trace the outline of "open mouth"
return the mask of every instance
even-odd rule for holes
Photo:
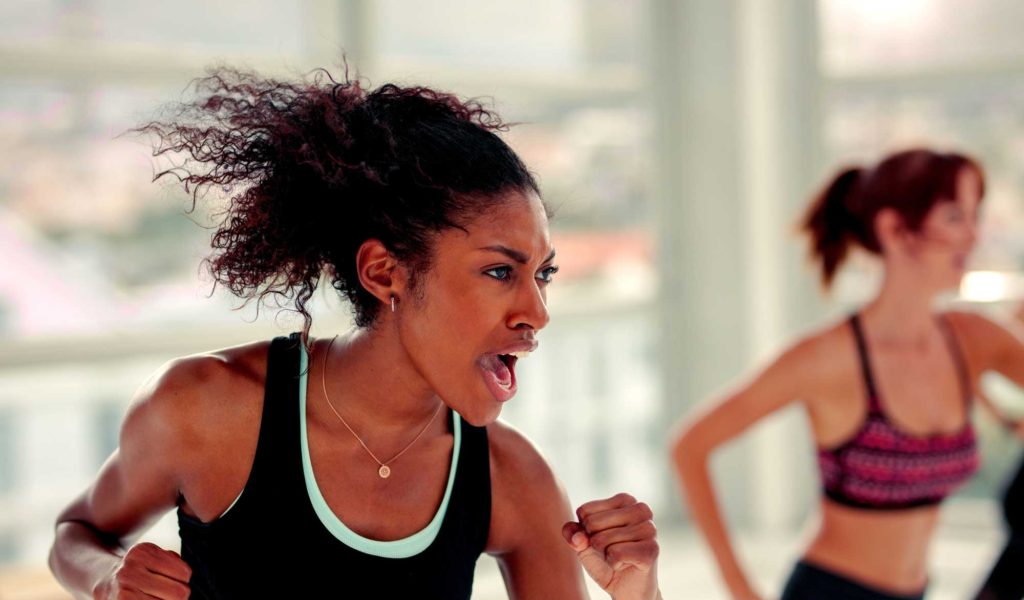
[[[500,402],[504,402],[512,398],[517,390],[515,370],[515,366],[519,358],[526,356],[529,352],[514,352],[505,354],[489,354],[482,357],[478,362],[482,370],[485,383],[494,398]]]

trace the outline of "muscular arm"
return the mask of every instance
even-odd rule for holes
[[[758,420],[796,400],[803,385],[800,374],[815,370],[814,362],[819,353],[811,342],[803,342],[788,350],[748,382],[699,410],[685,420],[674,439],[672,447],[672,457],[690,513],[706,539],[718,565],[723,578],[734,598],[753,598],[757,597],[736,556],[722,516],[709,474],[708,461],[714,450],[734,438]]]
[[[657,569],[658,547],[652,513],[647,505],[626,494],[584,503],[573,515],[565,494],[548,465],[533,446],[518,432],[500,422],[489,426],[492,482],[492,519],[487,551],[497,557],[511,600],[556,598],[570,600],[588,598],[580,565],[592,579],[615,600],[659,600]]]
[[[79,598],[115,598],[119,589],[135,587],[154,597],[165,598],[187,597],[188,566],[176,555],[150,544],[140,544],[129,549],[130,544],[157,519],[178,504],[188,447],[188,429],[182,425],[189,417],[191,364],[178,362],[164,369],[143,385],[134,398],[122,427],[119,447],[102,467],[95,481],[61,513],[57,520],[55,541],[50,554],[50,566],[58,581]]]
[[[576,600],[588,598],[583,578],[575,553],[562,537],[562,525],[575,518],[565,493],[549,466],[534,446],[519,433],[505,424],[498,422],[488,427],[491,451],[492,495],[492,519],[487,551],[497,559],[511,600],[525,600],[553,598]]]

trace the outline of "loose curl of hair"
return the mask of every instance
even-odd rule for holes
[[[247,302],[275,296],[279,305],[290,306],[304,318],[306,335],[313,320],[307,306],[323,275],[351,304],[357,326],[365,327],[373,324],[382,303],[360,284],[354,259],[359,246],[368,239],[378,239],[415,275],[430,267],[432,235],[446,228],[460,227],[495,204],[504,191],[540,192],[537,183],[520,159],[495,132],[508,130],[499,117],[479,103],[425,87],[401,87],[390,83],[371,90],[347,74],[340,82],[322,68],[298,83],[260,77],[253,72],[223,67],[194,82],[195,99],[172,105],[168,116],[130,130],[155,136],[153,155],[185,156],[183,164],[157,173],[153,179],[175,176],[192,196],[192,209],[204,192],[215,186],[230,194],[230,203],[212,239],[213,254],[205,261],[216,281]]]

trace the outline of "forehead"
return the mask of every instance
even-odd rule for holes
[[[438,240],[438,246],[478,248],[499,245],[518,250],[527,254],[542,253],[546,256],[550,249],[550,236],[546,209],[537,194],[533,192],[510,191],[497,196],[492,205],[476,216],[461,223],[464,229],[447,230]]]
[[[982,178],[978,172],[973,167],[963,167],[957,174],[957,184],[958,190],[969,191],[975,194],[980,194],[982,185]]]
[[[972,168],[963,168],[957,175],[956,185],[957,199],[957,203],[965,207],[975,207],[981,202],[982,186],[982,181],[978,173]]]

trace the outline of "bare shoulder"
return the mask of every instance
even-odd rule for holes
[[[507,423],[500,420],[487,426],[490,449],[490,456],[492,475],[495,482],[519,493],[532,490],[558,492],[560,487],[554,472],[537,447],[522,433]]]
[[[1002,324],[980,313],[966,310],[951,310],[941,313],[958,334],[971,338],[982,338],[993,335],[1009,335],[1007,328],[1008,324]]]
[[[847,321],[842,320],[799,334],[788,350],[795,359],[803,361],[812,361],[819,360],[842,345],[848,343],[851,337]]]
[[[846,319],[841,319],[798,335],[778,356],[775,362],[777,367],[798,377],[807,385],[814,386],[834,381],[848,373],[853,362],[855,345],[853,334]]]
[[[534,444],[523,434],[507,423],[498,420],[487,427],[489,440],[492,487],[492,510],[491,533],[488,543],[488,552],[499,553],[513,550],[523,538],[533,537],[532,528],[546,528],[558,532],[562,523],[572,519],[572,513],[564,490],[551,467]]]
[[[170,360],[153,374],[134,395],[121,428],[119,447],[105,463],[89,488],[64,511],[59,520],[75,519],[92,523],[100,530],[121,535],[139,531],[169,509],[178,504],[202,517],[216,516],[215,509],[225,507],[245,482],[234,474],[245,461],[251,460],[258,436],[262,383],[267,343],[258,343]]]
[[[969,364],[976,369],[985,370],[1000,356],[1013,349],[1019,348],[1024,337],[1020,325],[1012,321],[1001,322],[980,313],[966,310],[952,310],[942,313],[955,333],[958,341],[965,351]]]
[[[199,428],[206,426],[201,418],[214,416],[223,409],[235,408],[251,399],[254,391],[261,390],[265,373],[266,341],[173,359],[162,366],[137,391],[129,409],[128,425],[134,420],[145,421],[158,420],[169,426],[184,428],[189,425]]]
[[[235,347],[173,359],[156,371],[139,389],[134,396],[122,427],[120,450],[129,460],[133,452],[149,453],[152,448],[159,447],[161,455],[172,458],[187,469],[181,461],[200,460],[210,451],[223,450],[237,442],[244,444],[257,434],[262,405],[262,393],[268,342],[258,342]]]

